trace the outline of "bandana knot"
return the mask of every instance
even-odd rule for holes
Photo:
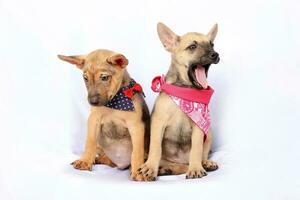
[[[133,86],[133,87],[123,90],[124,95],[129,98],[131,99],[135,93],[136,92],[142,93],[143,95],[143,91],[141,85],[137,83],[136,82]]]

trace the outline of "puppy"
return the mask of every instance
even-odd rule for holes
[[[148,160],[139,169],[139,173],[143,175],[145,181],[151,181],[156,180],[157,175],[174,175],[186,173],[186,179],[196,178],[200,178],[207,175],[206,171],[212,171],[218,169],[218,164],[208,159],[212,141],[212,135],[210,127],[210,119],[208,105],[213,89],[208,86],[206,78],[210,65],[218,63],[220,59],[218,54],[214,49],[214,40],[218,31],[217,24],[212,27],[208,34],[194,33],[196,32],[188,33],[182,36],[178,36],[162,23],[158,23],[157,29],[160,40],[167,51],[171,53],[171,65],[168,72],[165,77],[157,77],[153,79],[152,86],[153,90],[160,93],[155,102],[154,108],[151,117],[151,123],[150,146]]]
[[[144,154],[148,152],[149,138],[149,121],[150,117],[148,109],[143,97],[142,87],[131,78],[126,69],[128,61],[124,55],[107,50],[96,50],[87,55],[69,56],[57,55],[60,59],[75,65],[83,71],[83,77],[88,93],[88,101],[91,106],[91,110],[87,123],[88,127],[85,148],[84,152],[79,160],[75,160],[72,164],[76,169],[85,170],[92,170],[93,164],[104,164],[121,169],[131,166],[131,178],[134,180],[142,180],[142,176],[137,174],[137,169],[144,161]]]

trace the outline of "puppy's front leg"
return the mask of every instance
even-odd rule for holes
[[[139,173],[142,174],[145,181],[155,181],[158,173],[159,164],[161,159],[162,149],[161,145],[164,132],[163,129],[164,129],[164,125],[163,122],[165,121],[158,117],[159,115],[154,114],[151,119],[151,125],[150,146],[148,159],[139,169]]]
[[[131,157],[131,179],[137,181],[141,181],[143,178],[143,176],[137,173],[137,171],[138,167],[142,165],[144,162],[144,136],[145,132],[144,125],[142,122],[135,122],[137,123],[130,124],[129,127],[128,127],[131,138],[132,144],[133,149]]]
[[[89,117],[88,120],[88,129],[86,142],[85,146],[85,150],[80,159],[75,161],[70,164],[72,164],[74,168],[82,170],[92,170],[92,166],[95,160],[97,149],[97,134],[98,134],[100,130],[99,117],[96,112],[92,112]]]
[[[211,129],[210,129],[207,134],[206,140],[205,140],[204,144],[203,149],[202,164],[205,170],[208,171],[213,171],[217,169],[218,169],[218,164],[215,162],[211,160],[208,160],[208,156],[211,148],[212,142],[212,133]]]
[[[196,178],[200,178],[207,175],[206,171],[205,170],[202,165],[203,145],[204,134],[202,130],[195,124],[193,124],[192,132],[191,147],[189,161],[189,168],[186,174],[186,178],[189,179]]]

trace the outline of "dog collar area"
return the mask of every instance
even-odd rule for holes
[[[153,79],[152,82],[151,89],[155,92],[160,92],[162,91],[169,95],[173,96],[189,101],[206,104],[206,105],[209,104],[212,94],[213,96],[214,90],[209,86],[208,85],[207,89],[197,89],[181,87],[166,83],[165,78],[162,74],[162,76],[158,76]]]

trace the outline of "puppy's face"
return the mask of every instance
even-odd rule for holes
[[[187,79],[197,88],[202,88],[206,89],[208,85],[206,79],[209,68],[211,64],[216,64],[220,61],[219,55],[214,49],[214,40],[216,36],[218,28],[217,29],[217,24],[212,27],[208,34],[194,33],[188,33],[182,36],[178,36],[169,29],[168,27],[161,23],[159,23],[157,27],[160,40],[168,52],[169,51],[172,55],[172,62],[174,62],[177,69],[182,78]]]
[[[106,104],[109,100],[113,98],[119,89],[121,85],[123,79],[124,71],[127,65],[128,65],[128,61],[125,56],[106,50],[97,50],[87,55],[75,56],[68,56],[58,55],[59,58],[72,64],[75,64],[78,68],[82,70],[83,74],[83,79],[85,83],[88,93],[88,100],[91,105],[96,106],[102,106]]]

